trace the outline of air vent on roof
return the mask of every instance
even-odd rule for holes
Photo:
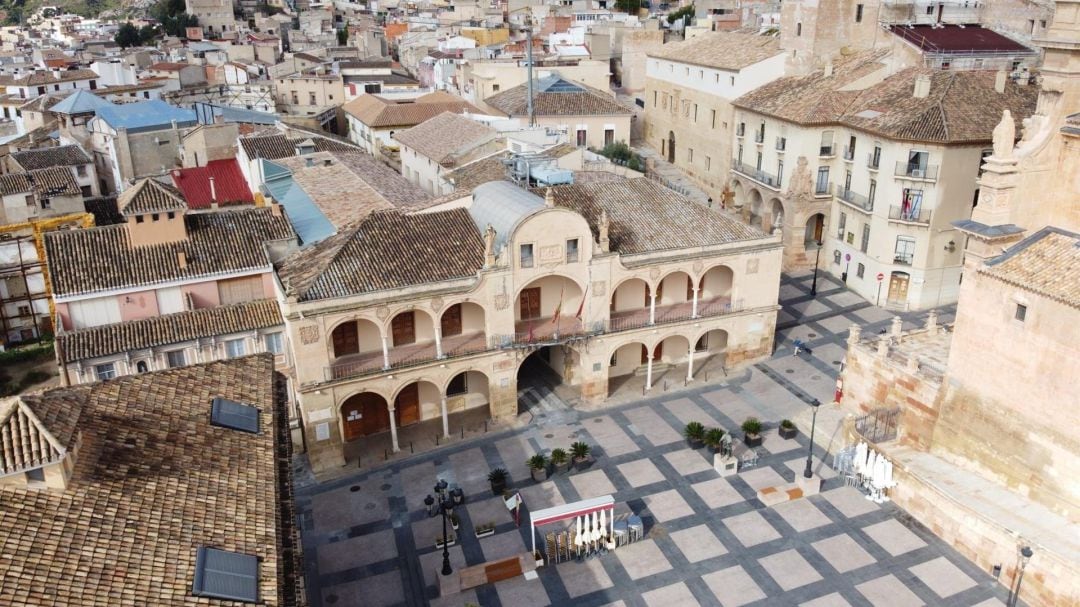
[[[222,427],[253,433],[259,433],[259,410],[255,407],[220,397],[215,397],[212,402],[211,424]]]
[[[192,594],[198,596],[240,601],[253,603],[258,602],[258,560],[255,556],[219,550],[203,546],[198,548]]]

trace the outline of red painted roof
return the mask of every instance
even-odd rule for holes
[[[253,203],[254,199],[235,158],[211,161],[205,166],[171,170],[173,183],[182,192],[190,209],[205,209],[211,206],[210,176],[214,177],[214,190],[217,202],[223,205]]]
[[[935,53],[954,53],[998,51],[1024,53],[1033,50],[1001,34],[976,24],[968,25],[960,25],[950,24],[937,27],[928,24],[911,26],[901,25],[892,25],[890,31],[924,51]]]

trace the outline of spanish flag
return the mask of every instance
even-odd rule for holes
[[[561,310],[563,302],[564,290],[565,288],[563,287],[560,292],[560,298],[556,307],[553,313],[552,320],[552,324],[558,324],[561,317]]]

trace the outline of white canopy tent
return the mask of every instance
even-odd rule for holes
[[[608,495],[530,512],[530,528],[532,539],[532,551],[536,553],[536,527],[562,521],[569,521],[582,516],[592,515],[593,518],[585,520],[597,520],[598,512],[602,521],[604,516],[610,533],[614,534],[614,498]]]

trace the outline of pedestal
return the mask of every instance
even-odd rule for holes
[[[723,477],[724,477],[736,474],[738,470],[738,460],[733,456],[722,456],[719,454],[714,454],[714,469]]]
[[[816,475],[808,479],[801,473],[797,473],[796,478],[796,486],[803,491],[803,496],[817,495],[816,494],[820,493],[821,482],[821,478]]]
[[[457,570],[448,575],[442,575],[441,570],[441,562],[436,567],[435,572],[439,595],[441,597],[457,594],[461,592],[461,581],[459,573]]]

